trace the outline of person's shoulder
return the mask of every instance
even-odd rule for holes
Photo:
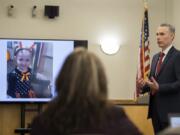
[[[109,112],[110,112],[111,119],[109,121],[110,126],[113,133],[121,134],[132,135],[142,135],[142,134],[130,119],[129,119],[124,110],[121,106],[113,106],[111,107]]]
[[[174,47],[174,57],[176,57],[179,61],[180,55],[180,50],[179,50]]]
[[[42,134],[46,135],[50,135],[48,130],[49,130],[46,126],[45,122],[44,121],[43,115],[41,114],[40,114],[34,118],[30,126],[31,126],[31,135],[38,135]],[[45,134],[44,132],[45,130]]]
[[[108,119],[109,122],[118,123],[122,123],[122,121],[127,120],[125,119],[129,119],[128,118],[124,110],[121,106],[113,106],[109,107],[109,108],[107,112],[107,117],[109,120]]]
[[[153,59],[160,56],[159,55],[160,52],[157,52],[159,53],[156,53],[153,55]]]
[[[11,74],[16,72],[16,68],[15,68],[11,70],[10,70],[8,74]]]
[[[33,135],[39,135],[37,134],[41,135],[41,134],[48,135],[48,134],[47,130],[45,134],[44,133],[44,131],[48,129],[45,127],[45,123],[43,121],[42,115],[39,115],[35,117],[32,122],[30,126],[31,130],[30,134]]]
[[[52,135],[50,134],[57,135],[58,133],[58,131],[56,127],[53,122],[52,117],[47,114],[47,109],[45,110],[35,117],[34,118],[31,123],[31,135]]]
[[[176,54],[174,55],[179,55],[180,54],[180,50],[173,46],[172,46],[170,50],[168,51],[171,53]]]
[[[8,73],[7,74],[8,77],[12,78],[16,76],[16,72],[14,68],[13,70],[12,70]]]
[[[126,115],[123,108],[120,106],[111,106],[110,108],[109,106],[109,111],[107,111],[111,114],[113,114],[113,116],[118,116],[122,117],[126,116]]]
[[[28,72],[32,72],[32,68],[28,67]]]
[[[37,125],[42,125],[42,121],[41,123],[42,119],[42,115],[39,115],[35,117],[34,118],[31,124],[31,128],[37,127],[35,126]]]
[[[178,57],[180,54],[180,50],[176,50],[177,52]]]

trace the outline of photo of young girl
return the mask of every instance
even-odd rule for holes
[[[8,72],[8,86],[7,95],[13,98],[35,98],[36,96],[36,95],[33,89],[31,84],[32,78],[32,74],[30,66],[32,62],[33,54],[33,45],[29,48],[24,48],[20,45],[14,48],[14,58],[16,66],[9,74]]]
[[[52,79],[52,59],[53,61],[52,52],[52,44],[45,43],[41,42],[28,42],[14,41],[10,41],[8,42],[7,43],[7,92],[7,97],[10,98],[48,98],[52,97],[51,85]]]

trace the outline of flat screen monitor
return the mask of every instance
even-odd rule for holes
[[[169,119],[169,124],[171,128],[173,128],[180,127],[180,113],[171,113],[168,115]]]
[[[76,47],[82,46],[87,48],[87,40],[66,40],[32,39],[15,39],[1,38],[0,41],[0,102],[47,102],[51,100],[56,96],[55,83],[56,78],[66,58],[74,49]]]

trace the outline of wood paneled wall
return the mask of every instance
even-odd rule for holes
[[[150,119],[147,119],[148,106],[146,105],[127,105],[122,107],[126,110],[125,111],[134,124],[135,124],[144,135],[153,135],[154,133],[153,134],[153,129],[152,124]]]
[[[14,129],[20,127],[20,105],[18,104],[0,104],[0,135],[17,135],[14,133]],[[133,122],[140,130],[145,135],[153,135],[153,131],[152,127],[151,122],[150,120],[147,120],[147,106],[145,105],[122,105],[126,112],[129,117]],[[33,118],[36,114],[37,113],[32,112],[28,112],[26,115],[26,123],[30,123]],[[34,105],[29,105],[32,106]]]

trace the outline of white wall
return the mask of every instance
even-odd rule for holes
[[[180,35],[180,16],[179,18],[180,7],[179,9],[180,1],[178,0],[173,0],[172,3],[172,7],[171,14],[172,18],[171,16],[172,20],[171,21],[176,28],[176,33],[175,44],[178,49],[180,49],[180,37],[179,39]]]
[[[105,66],[107,73],[109,84],[109,99],[133,99],[134,95],[138,50],[143,12],[143,0],[35,0],[0,0],[0,37],[9,38],[32,38],[65,39],[87,39],[89,42],[89,49],[98,55],[102,60]],[[158,51],[155,38],[156,27],[161,23],[166,21],[169,17],[169,7],[167,7],[167,0],[149,0],[149,17],[150,29],[151,55]],[[122,45],[119,51],[116,55],[109,56],[102,53],[99,46],[99,41],[103,35],[112,35],[116,37],[120,40]],[[60,16],[53,20],[48,19],[43,16],[44,5],[60,5]],[[7,16],[7,5],[14,4],[14,16],[10,17]],[[37,18],[31,18],[31,8],[35,5],[37,5]],[[176,13],[175,16],[179,13]]]

